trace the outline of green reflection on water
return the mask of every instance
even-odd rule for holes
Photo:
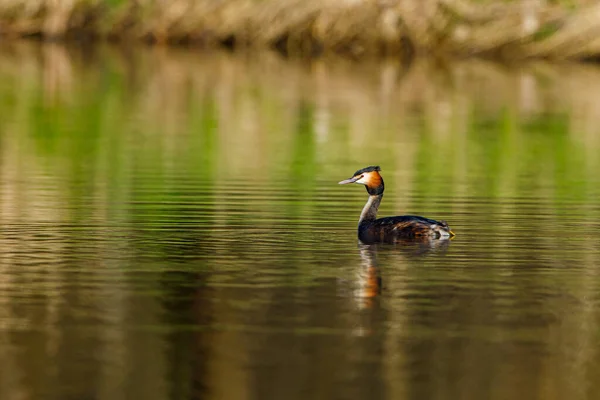
[[[595,94],[600,87],[600,71],[593,66],[532,64],[512,69],[478,61],[458,62],[441,68],[421,60],[407,67],[391,62],[357,65],[334,59],[299,65],[271,54],[237,55],[180,50],[96,48],[90,51],[26,43],[1,45],[0,54],[0,107],[2,256],[0,352],[8,369],[1,374],[0,398],[28,397],[163,398],[201,397],[225,398],[336,397],[466,397],[549,398],[549,393],[585,395],[596,391],[598,296],[599,138]],[[448,220],[458,237],[450,244],[405,244],[375,249],[356,248],[355,226],[366,195],[361,187],[339,187],[336,182],[371,164],[381,164],[387,188],[380,215],[412,213]]]

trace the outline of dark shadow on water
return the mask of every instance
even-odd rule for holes
[[[424,257],[433,254],[444,254],[449,247],[451,239],[439,239],[427,238],[415,239],[402,239],[392,244],[384,243],[376,243],[370,244],[364,243],[359,240],[358,245],[361,258],[361,267],[358,278],[359,288],[356,293],[356,297],[363,300],[361,306],[365,308],[370,308],[377,297],[381,294],[382,282],[381,272],[377,262],[377,255],[379,251],[392,252],[399,254],[406,257],[415,258]]]
[[[422,239],[404,239],[392,244],[382,244],[380,248],[392,249],[406,256],[415,257],[420,257],[435,254],[445,253],[449,247],[451,240],[449,239],[442,239],[424,238]]]

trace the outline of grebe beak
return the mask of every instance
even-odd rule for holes
[[[362,178],[362,176],[357,176],[350,178],[339,182],[339,184],[346,184],[353,183]]]

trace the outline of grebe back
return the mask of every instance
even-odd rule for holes
[[[392,242],[404,238],[449,238],[455,236],[445,221],[438,221],[418,216],[398,216],[376,219],[377,212],[384,192],[384,184],[383,179],[379,173],[381,170],[379,166],[369,166],[355,172],[351,178],[339,182],[339,184],[355,183],[365,185],[369,198],[361,213],[358,228],[359,239],[364,242]]]

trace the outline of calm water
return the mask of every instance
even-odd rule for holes
[[[600,390],[600,155],[600,68],[590,65],[552,65],[542,63],[511,67],[480,61],[462,61],[446,65],[417,61],[409,67],[394,62],[355,64],[339,60],[288,62],[272,54],[237,55],[161,49],[69,49],[53,45],[3,44],[0,53],[0,399],[593,399]],[[371,164],[381,164],[387,190],[379,215],[416,214],[447,220],[457,235],[454,240],[367,247],[357,244],[355,227],[367,194],[362,187],[336,185],[356,170]]]

